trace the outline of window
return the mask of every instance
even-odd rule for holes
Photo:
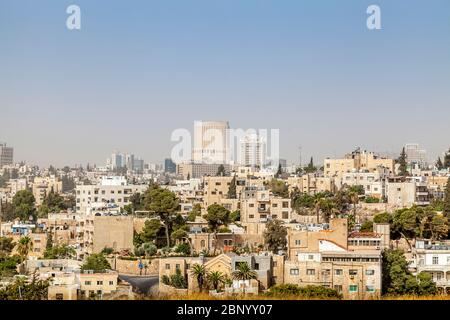
[[[308,255],[308,259],[311,260],[315,259],[314,258],[314,256],[312,255]]]
[[[259,270],[259,263],[255,263],[254,269],[257,270]]]
[[[61,293],[57,293],[55,296],[56,300],[63,300],[63,294]]]
[[[254,204],[252,202],[250,205],[249,203],[249,207],[254,207]]]
[[[295,240],[295,245],[301,245],[301,240]]]
[[[112,285],[110,286],[114,285],[114,281],[109,281],[109,285]]]
[[[169,270],[170,268],[170,264],[166,264],[165,267],[166,270]]]
[[[432,259],[432,264],[435,265],[439,264],[439,257],[437,256],[433,256]]]
[[[103,281],[97,281],[97,285],[103,285]]]
[[[335,275],[342,275],[343,274],[343,270],[341,269],[335,269]]]
[[[277,267],[277,261],[273,261],[273,266],[274,268]]]
[[[177,269],[175,270],[179,270],[180,268],[180,264],[176,264],[175,268]]]
[[[315,269],[307,269],[306,272],[307,275],[315,275]]]
[[[205,240],[201,240],[200,244],[201,246],[201,248],[205,248]]]
[[[271,206],[275,208],[277,207],[277,204],[275,203]]]
[[[350,285],[349,288],[349,292],[357,292],[358,290],[358,286],[356,285]]]
[[[299,275],[299,269],[295,268],[296,269],[290,269],[290,275]]]
[[[358,273],[359,272],[355,269],[350,269],[349,271],[349,275],[357,275]]]
[[[367,285],[366,288],[366,292],[375,292],[375,289],[373,285]]]
[[[334,289],[339,293],[342,292],[342,285],[334,285]]]
[[[282,205],[283,208],[288,208],[289,206],[289,202],[283,202]]]
[[[368,275],[374,275],[375,274],[375,270],[366,270],[365,274]]]
[[[91,281],[85,281],[85,285],[91,285]]]
[[[288,219],[289,217],[289,213],[287,212],[282,212],[282,219]]]

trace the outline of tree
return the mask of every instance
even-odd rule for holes
[[[403,147],[400,155],[398,159],[397,158],[397,162],[399,165],[399,176],[406,176],[408,175],[407,166],[407,156],[405,150],[405,148]]]
[[[318,170],[317,169],[314,165],[313,161],[313,157],[311,157],[310,160],[309,164],[304,168],[304,172],[307,173],[313,173]]]
[[[20,238],[17,247],[17,251],[20,257],[21,257],[21,261],[24,262],[27,258],[30,251],[33,247],[33,243],[31,238],[27,236],[25,236]]]
[[[208,273],[207,274],[207,282],[217,291],[219,287],[219,285],[224,284],[226,281],[226,276],[222,273],[219,271],[213,271]]]
[[[0,201],[0,219],[4,221],[13,221],[11,220],[15,219],[14,208],[11,202],[2,202],[1,198]]]
[[[24,277],[20,277],[15,279],[15,281],[9,284],[5,287],[0,289],[0,300],[48,300],[48,288],[50,284],[49,280],[41,280],[37,278],[36,274],[34,274],[31,282],[27,283]]]
[[[240,210],[235,210],[230,213],[230,218],[231,222],[241,221],[240,220]]]
[[[14,211],[14,216],[24,221],[29,220],[30,215],[34,219],[36,218],[35,203],[35,199],[31,191],[27,190],[22,190],[17,192],[13,199],[12,203]]]
[[[158,234],[162,228],[163,227],[159,219],[152,219],[150,220],[146,220],[144,226],[144,227],[139,235],[139,239],[140,241],[139,245],[142,243],[150,242],[154,242],[157,238]]]
[[[443,216],[436,214],[435,213],[431,220],[430,225],[431,240],[439,240],[445,238],[448,234],[449,228],[448,223],[448,219]]]
[[[154,256],[157,252],[157,247],[152,243],[148,243],[142,243],[140,247],[139,247],[135,250],[135,254],[138,256],[144,256],[149,257]]]
[[[228,192],[228,198],[231,199],[236,199],[237,196],[236,191],[236,176],[234,175],[230,183],[229,189]]]
[[[220,164],[218,168],[218,170],[216,176],[224,176],[226,175],[225,168],[223,164]]]
[[[170,242],[169,228],[173,218],[173,214],[177,211],[179,205],[179,201],[174,193],[169,190],[162,188],[158,186],[150,186],[146,192],[145,201],[145,205],[146,209],[155,213],[160,217],[161,221],[164,225],[165,229],[167,245],[169,248]]]
[[[443,212],[446,217],[450,220],[450,177],[449,175],[446,186],[444,200],[444,205]]]
[[[429,274],[421,273],[416,278],[410,273],[406,259],[402,250],[394,249],[396,250],[384,250],[382,253],[382,292],[385,294],[403,294],[426,295],[431,295],[437,293],[436,285],[433,283]]]
[[[63,175],[61,179],[62,183],[62,191],[65,193],[70,192],[74,190],[76,186],[74,181],[73,178],[67,176],[67,174],[65,175]]]
[[[374,216],[373,221],[375,223],[392,223],[392,215],[387,212],[383,212],[385,213],[381,213]]]
[[[44,253],[44,259],[69,259],[75,257],[76,257],[76,250],[72,247],[69,246],[65,244],[63,244],[59,246],[55,246],[51,248],[46,249]]]
[[[100,254],[92,254],[88,256],[84,264],[82,265],[81,270],[85,271],[86,270],[92,270],[99,273],[109,269],[111,269],[111,267],[109,263],[103,254],[99,253]]]
[[[443,167],[445,169],[449,169],[450,167],[450,150],[449,148],[448,152],[445,153]]]
[[[236,271],[232,272],[232,278],[236,280],[246,280],[257,279],[257,273],[249,267],[248,263],[246,262],[242,262],[238,263]],[[245,292],[245,287],[244,289],[244,294]]]
[[[0,257],[9,256],[13,249],[15,245],[12,238],[8,237],[0,237]]]
[[[275,175],[275,178],[279,178],[282,174],[282,167],[280,163],[278,166],[278,167],[277,171]]]
[[[195,204],[190,212],[189,212],[187,220],[193,222],[194,222],[197,216],[201,216],[201,204],[197,204],[199,203]]]
[[[438,158],[435,165],[438,170],[440,170],[444,169],[444,165],[440,157],[438,157]]]
[[[361,225],[360,232],[372,232],[373,230],[373,222],[371,221],[366,221]]]
[[[217,238],[217,234],[221,226],[227,226],[230,221],[230,211],[222,206],[217,204],[212,204],[207,209],[207,213],[204,217],[207,221],[210,229],[214,234],[214,255],[217,248],[218,239]]]
[[[289,191],[288,187],[284,181],[276,179],[272,179],[270,182],[266,183],[267,187],[272,191],[273,195],[284,198],[289,198]]]
[[[194,264],[191,269],[191,275],[196,278],[200,293],[202,291],[205,280],[206,273],[206,269],[204,265],[198,264]]]
[[[266,223],[266,228],[264,232],[264,241],[266,245],[270,251],[276,253],[280,250],[285,250],[287,243],[287,230],[282,224],[281,220],[273,220]]]

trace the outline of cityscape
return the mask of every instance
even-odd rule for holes
[[[449,0],[420,1],[214,0],[56,1],[1,0],[0,5],[0,239],[0,305],[36,300],[39,306],[26,309],[34,316],[43,300],[50,304],[74,303],[102,307],[101,316],[121,310],[129,317],[143,316],[143,311],[185,319],[246,316],[276,319],[282,310],[302,317],[305,309],[326,317],[338,312],[336,306],[353,308],[344,314],[357,314],[353,307],[372,303],[401,305],[406,300],[450,302],[450,45]],[[68,310],[51,311],[59,317],[68,315]],[[20,312],[20,305],[11,305]]]
[[[449,230],[450,202],[450,148],[432,162],[419,144],[407,143],[393,159],[357,147],[339,158],[325,158],[320,164],[311,157],[307,162],[288,165],[286,161],[269,157],[265,140],[251,132],[239,140],[237,157],[229,157],[228,121],[196,121],[195,140],[188,162],[177,163],[168,157],[161,164],[151,164],[132,154],[114,151],[103,165],[70,166],[41,168],[36,165],[15,161],[14,148],[6,143],[0,144],[1,289],[0,298],[17,298],[14,289],[19,281],[28,295],[38,295],[40,299],[61,300],[99,299],[104,300],[164,299],[173,296],[199,294],[210,299],[238,296],[252,296],[273,298],[302,296],[323,299],[380,299],[397,296],[447,296],[450,292],[450,249]]]

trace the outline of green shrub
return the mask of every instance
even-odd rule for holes
[[[295,284],[279,284],[281,285],[276,285],[270,288],[266,294],[268,296],[274,297],[293,296],[301,296],[307,298],[320,298],[318,299],[329,298],[340,299],[343,297],[337,291],[333,289],[320,286],[316,286],[310,285],[302,287]]]
[[[178,253],[187,254],[185,255],[190,255],[191,251],[190,245],[187,243],[181,243],[175,248],[174,252]]]

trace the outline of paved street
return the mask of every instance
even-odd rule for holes
[[[154,294],[158,292],[158,288],[159,280],[158,276],[138,276],[122,275],[123,274],[119,275],[119,279],[120,279],[127,282],[131,284],[134,290],[136,290],[140,293],[149,294]]]

